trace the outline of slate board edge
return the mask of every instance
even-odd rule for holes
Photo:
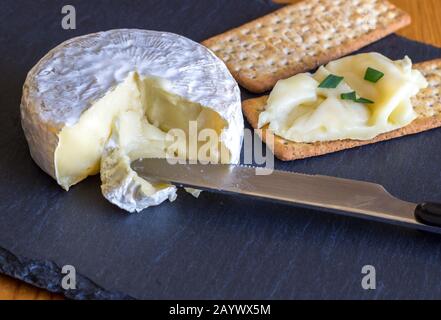
[[[45,289],[53,293],[62,293],[67,299],[86,300],[130,300],[134,298],[122,293],[109,291],[101,287],[86,277],[76,272],[76,290],[66,290],[62,288],[61,283],[64,276],[60,267],[52,261],[44,261],[29,259],[25,257],[18,256],[5,249],[0,246],[0,272],[6,275],[43,289]]]

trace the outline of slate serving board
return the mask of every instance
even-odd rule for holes
[[[140,28],[171,31],[200,41],[276,9],[277,5],[265,0],[69,1],[77,9],[77,30],[66,31],[60,27],[62,1],[3,0],[0,4],[0,19],[2,26],[0,37],[0,152],[0,271],[53,291],[60,291],[60,266],[74,265],[78,273],[78,289],[64,292],[70,298],[211,298],[215,299],[254,298],[270,299],[313,298],[441,298],[441,240],[439,236],[331,214],[234,196],[205,193],[197,200],[182,191],[175,203],[169,203],[129,216],[107,202],[100,194],[98,177],[91,177],[66,193],[31,160],[20,123],[19,106],[22,86],[27,72],[47,51],[66,39],[79,35],[116,28]],[[276,167],[300,172],[326,174],[381,183],[395,195],[410,201],[441,200],[441,129],[426,133],[307,160],[287,163],[276,162]],[[393,35],[363,50],[379,51],[393,58],[401,58],[407,53],[415,62],[441,57],[441,50]],[[377,273],[377,290],[366,291],[361,288],[361,267],[367,264],[374,265]],[[244,98],[252,96],[243,90]]]

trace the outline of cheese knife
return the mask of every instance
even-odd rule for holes
[[[223,193],[235,193],[253,197],[284,202],[300,206],[311,207],[342,214],[399,225],[429,232],[441,233],[441,204],[427,202],[419,204],[403,201],[389,194],[382,185],[366,182],[319,175],[309,175],[276,170],[267,175],[256,175],[256,168],[250,166],[213,164],[208,165],[200,164],[170,164],[166,159],[141,159],[133,162],[131,166],[141,177],[171,182],[175,185]]]

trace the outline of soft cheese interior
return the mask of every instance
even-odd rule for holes
[[[337,60],[319,68],[315,74],[303,73],[278,82],[269,97],[265,111],[260,114],[259,121],[259,128],[268,124],[269,129],[279,136],[292,141],[310,143],[320,141],[327,141],[348,139],[365,140],[371,139],[382,133],[394,130],[407,125],[416,118],[416,114],[411,103],[411,97],[417,94],[420,89],[427,87],[427,82],[419,71],[412,69],[412,61],[407,57],[398,61],[393,61],[378,53],[366,53],[347,57]],[[319,84],[330,74],[344,77],[343,81],[334,89],[319,88]],[[367,68],[373,68],[384,73],[384,77],[375,84],[364,79]],[[361,97],[371,100],[373,103],[360,103],[350,100],[341,99],[341,94],[354,91]]]
[[[173,129],[181,129],[184,133],[189,133],[189,121],[196,121],[198,132],[206,128],[212,129],[219,135],[227,123],[214,110],[167,92],[168,81],[158,78],[142,78],[134,71],[120,84],[86,110],[75,125],[64,127],[59,135],[59,142],[55,152],[55,163],[57,182],[66,189],[90,175],[101,173],[102,192],[109,201],[130,212],[140,211],[149,206],[158,204],[167,199],[174,200],[176,188],[169,184],[158,181],[148,181],[139,177],[130,167],[131,161],[139,158],[172,156],[170,148],[174,141],[166,139],[169,131]],[[219,148],[211,149],[207,156],[213,162],[229,162],[229,151],[219,142]],[[188,143],[176,148],[188,148]]]

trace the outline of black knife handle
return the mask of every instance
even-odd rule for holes
[[[415,210],[415,216],[417,221],[427,225],[439,227],[441,227],[441,204],[437,203],[432,203],[429,202],[425,203],[419,204]]]

